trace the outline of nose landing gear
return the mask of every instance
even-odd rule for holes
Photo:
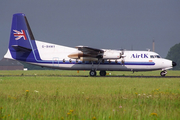
[[[166,72],[168,71],[164,70],[159,74],[163,77],[166,77],[164,76],[168,73]]]

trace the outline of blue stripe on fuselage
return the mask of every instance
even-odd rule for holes
[[[86,64],[90,64],[91,66],[92,63],[87,61],[85,62],[80,61],[76,63],[76,61],[68,62],[59,61],[49,60],[39,60],[41,61],[36,61],[33,63],[37,63],[52,64],[83,64],[81,65]],[[112,63],[106,62],[102,63],[100,63],[100,65],[155,65],[155,63],[153,62],[124,62],[124,64],[123,64],[120,62],[115,63],[117,62],[110,62]],[[94,62],[93,64],[96,65],[98,65],[99,63]]]

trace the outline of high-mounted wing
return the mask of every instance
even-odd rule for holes
[[[103,53],[104,53],[104,50],[100,49],[93,48],[85,46],[76,46],[76,48],[80,51],[76,53],[69,54],[68,57],[74,59],[79,59],[83,61],[87,60],[92,61],[97,61],[99,57],[100,58],[101,58]]]
[[[121,51],[111,50],[101,49],[93,48],[86,46],[76,46],[76,47],[79,51],[76,53],[69,54],[68,57],[74,59],[79,59],[83,61],[98,61],[100,59],[120,59],[121,57]]]
[[[100,53],[103,53],[105,51],[101,49],[92,48],[87,46],[76,46],[76,48],[84,53],[90,54],[97,55]]]

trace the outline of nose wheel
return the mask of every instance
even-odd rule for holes
[[[165,77],[165,76],[167,73],[167,71],[165,70],[163,71],[159,74],[163,77]]]

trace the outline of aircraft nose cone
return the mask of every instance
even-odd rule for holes
[[[175,67],[177,65],[176,62],[172,61],[172,66]]]

